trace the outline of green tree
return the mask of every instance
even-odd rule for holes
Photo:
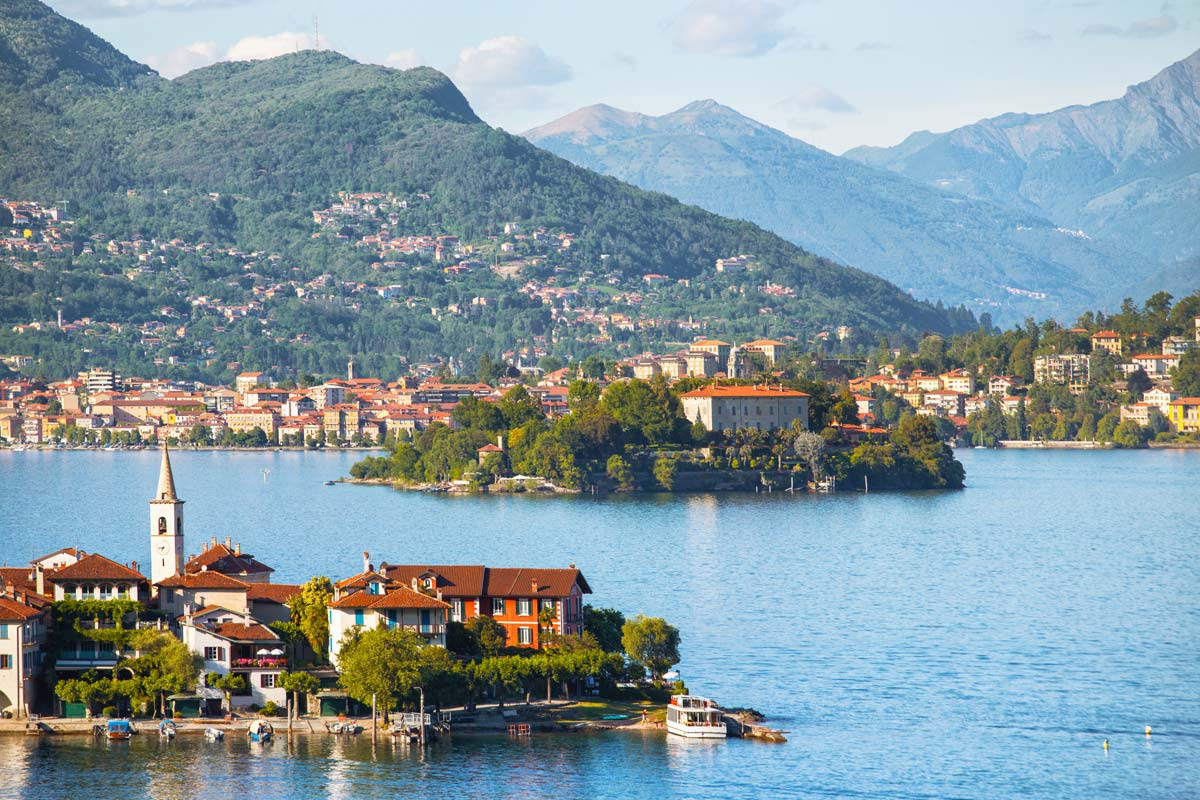
[[[381,627],[362,632],[355,637],[345,639],[341,645],[338,656],[339,682],[349,696],[361,703],[370,705],[374,697],[383,710],[384,724],[388,723],[388,712],[419,683],[421,639],[418,635],[408,630]]]
[[[606,469],[608,477],[616,483],[619,489],[624,490],[632,489],[634,485],[634,478],[632,470],[628,462],[620,455],[615,454],[610,456],[607,462]]]
[[[1125,448],[1135,448],[1142,447],[1146,441],[1146,431],[1135,420],[1127,419],[1120,422],[1116,427],[1113,433],[1112,440],[1115,445]]]
[[[658,681],[663,673],[680,660],[679,651],[680,637],[678,629],[671,625],[661,618],[646,617],[639,615],[624,624],[622,628],[622,644],[625,652],[629,659],[647,669],[654,680]]]
[[[209,685],[224,692],[224,705],[227,712],[232,710],[231,699],[232,693],[243,691],[247,688],[247,683],[245,677],[237,673],[230,673],[222,675],[214,676],[210,672],[209,679]]]
[[[611,608],[597,608],[586,604],[583,608],[584,630],[595,637],[598,645],[603,651],[611,653],[621,652],[622,648],[623,627],[626,621],[624,614],[619,610]]]
[[[576,380],[569,383],[567,400],[570,411],[574,414],[578,414],[592,410],[598,405],[600,398],[600,389],[597,384],[586,380]]]
[[[311,578],[302,585],[300,592],[293,595],[287,601],[292,621],[298,625],[318,658],[327,659],[329,650],[328,604],[333,595],[333,587],[330,579],[324,576],[316,576]]]
[[[653,474],[656,481],[665,491],[671,491],[674,486],[679,464],[678,459],[672,456],[668,456],[660,455],[655,461],[653,469]]]
[[[1172,388],[1183,397],[1200,397],[1200,347],[1194,347],[1186,352],[1181,358],[1180,365],[1172,372]]]
[[[301,695],[307,695],[315,693],[319,688],[319,680],[313,675],[307,672],[299,671],[294,672],[286,671],[279,673],[276,683],[288,693],[288,720],[294,719],[297,715],[295,711],[298,705],[298,700]]]
[[[793,448],[799,460],[809,468],[815,481],[820,479],[822,458],[826,444],[824,438],[818,434],[808,431],[802,431],[797,434],[793,443]]]
[[[475,639],[481,652],[486,656],[495,656],[507,645],[507,634],[503,625],[487,614],[481,614],[466,622],[466,629]]]

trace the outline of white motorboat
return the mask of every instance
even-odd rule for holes
[[[690,738],[724,739],[727,735],[726,725],[722,718],[722,713],[716,703],[706,698],[692,695],[672,695],[667,710],[666,726],[669,734]]]
[[[222,741],[225,735],[224,731],[210,727],[205,729],[204,734],[207,741]]]
[[[175,723],[170,720],[163,720],[159,725],[158,730],[159,736],[168,739],[172,739],[176,736],[177,730]]]

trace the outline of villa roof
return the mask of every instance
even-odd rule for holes
[[[334,584],[335,588],[363,588],[372,582],[387,583],[389,580],[387,576],[376,571],[372,570],[357,574]]]
[[[780,387],[744,386],[710,385],[682,394],[682,398],[791,398],[810,397],[809,394]]]
[[[47,576],[50,581],[55,583],[68,581],[83,580],[112,580],[147,581],[147,577],[132,569],[98,554],[88,554],[75,563],[64,567]]]
[[[302,587],[297,584],[265,584],[253,583],[248,585],[247,599],[252,601],[265,602],[272,602],[285,605],[290,598],[300,593]]]
[[[0,596],[0,620],[15,620],[22,621],[34,618],[41,614],[42,610],[33,608],[25,603],[6,596]]]
[[[203,570],[198,572],[181,575],[174,575],[160,581],[155,585],[168,588],[208,589],[241,590],[245,592],[248,588],[248,584],[244,582],[212,570]]]
[[[216,571],[227,575],[248,574],[257,574],[275,572],[272,568],[255,559],[253,555],[238,551],[224,544],[214,544],[199,554],[188,559],[185,565],[185,572],[190,573],[198,572],[207,567],[209,571]]]
[[[380,571],[391,579],[410,586],[413,579],[429,576],[436,577],[435,588],[442,592],[443,596],[456,597],[483,597],[487,568],[481,565],[463,565],[447,566],[425,565],[389,565],[385,563],[380,565]]]
[[[225,622],[207,627],[210,632],[220,637],[235,641],[282,641],[278,635],[261,623],[253,622],[249,624],[234,622]]]
[[[36,591],[36,579],[31,569],[27,567],[0,567],[0,590],[6,585],[11,585],[19,589],[31,591]]]
[[[578,569],[512,568],[489,568],[486,595],[496,597],[530,596],[532,587],[536,584],[538,595],[562,597],[570,594],[574,585],[578,584],[582,592],[590,594],[592,590]]]

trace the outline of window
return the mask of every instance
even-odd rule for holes
[[[110,600],[113,594],[113,586],[108,584],[102,584],[99,589],[99,599],[103,601]]]
[[[0,654],[0,669],[11,669],[13,666],[13,656],[6,654]]]
[[[505,600],[502,598],[493,598],[492,603],[492,615],[501,615],[505,614]]]
[[[207,661],[224,661],[224,648],[222,647],[211,646],[211,647],[204,647],[204,659]]]
[[[555,611],[556,607],[556,602],[552,599],[542,599],[540,602],[540,606],[541,610],[546,610]]]
[[[522,598],[517,600],[517,616],[532,616],[532,601],[527,598]]]
[[[373,595],[377,595],[382,594],[381,590],[381,586],[379,582],[371,582],[369,586],[369,594]]]
[[[0,623],[0,639],[9,639],[9,625],[6,623]]]
[[[518,628],[518,644],[527,645],[532,643],[532,628],[523,626]]]
[[[461,599],[453,599],[451,602],[451,619],[454,621],[462,621],[463,615],[463,603]]]
[[[276,684],[277,674],[273,673],[263,673],[260,677],[260,686],[263,688],[275,688]]]
[[[355,625],[360,626],[364,625],[364,612],[361,608],[355,611]]]
[[[129,589],[128,585],[121,584],[116,587],[117,595],[119,599],[127,599],[129,593]]]

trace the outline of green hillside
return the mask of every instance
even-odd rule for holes
[[[335,278],[362,280],[370,260],[348,246],[314,242],[311,215],[339,192],[386,192],[427,197],[402,221],[406,234],[454,234],[466,241],[485,240],[509,222],[571,233],[575,245],[560,265],[563,279],[600,266],[636,287],[647,272],[688,280],[711,275],[716,258],[752,253],[770,280],[794,288],[794,294],[773,324],[805,337],[831,325],[850,325],[861,331],[951,331],[972,325],[971,315],[921,303],[879,278],[816,257],[749,223],[732,221],[582,169],[479,121],[450,79],[429,68],[401,71],[361,64],[331,52],[304,52],[265,61],[217,64],[169,82],[146,72],[70,22],[30,11],[8,17],[0,45],[7,52],[37,55],[39,78],[0,99],[1,118],[12,122],[0,150],[0,197],[69,203],[80,236],[177,238],[279,254],[301,278],[332,272]],[[431,331],[427,314],[415,328],[404,309],[363,308],[348,318],[342,309],[328,359],[362,348],[384,348],[412,357],[428,352],[460,356],[490,341],[506,347],[540,332],[516,330],[496,342],[493,331]],[[37,114],[29,114],[49,76],[87,76]],[[11,296],[1,299],[5,323],[26,321],[39,306]],[[485,287],[505,298],[519,285],[511,279]],[[22,293],[38,282],[10,278],[4,291]],[[728,330],[763,328],[756,320],[730,318]],[[271,357],[287,362],[299,348],[289,346]],[[20,9],[37,9],[41,4],[20,2]],[[150,294],[171,288],[164,280]]]

